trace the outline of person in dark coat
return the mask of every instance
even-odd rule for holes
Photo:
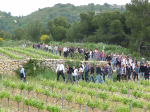
[[[145,69],[145,80],[148,79],[149,81],[149,77],[150,71],[149,64],[146,64]]]
[[[84,54],[85,56],[85,61],[88,61],[89,56],[88,58],[89,55],[89,52],[86,50]]]

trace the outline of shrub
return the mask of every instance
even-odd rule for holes
[[[3,42],[3,40],[4,39],[0,38],[0,42]]]
[[[26,76],[37,76],[40,72],[45,71],[45,67],[41,67],[38,65],[41,65],[37,63],[39,62],[35,59],[30,59],[27,63],[23,64],[23,69],[24,67]],[[16,71],[17,76],[20,77],[20,69],[19,67]],[[40,63],[42,63],[41,61]]]

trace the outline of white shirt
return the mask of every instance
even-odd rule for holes
[[[56,47],[53,49],[58,50],[58,46],[54,46]]]
[[[92,55],[92,51],[90,51],[90,55]]]
[[[74,73],[71,75],[76,76],[77,76],[77,74],[78,70],[76,69],[74,69]]]
[[[45,45],[46,48],[48,48],[48,45]]]
[[[62,71],[65,72],[64,65],[62,64],[58,64],[56,71],[56,72],[64,70]]]
[[[79,69],[80,74],[82,71],[83,73],[83,68],[81,66]]]
[[[85,67],[82,63],[83,70],[84,72]]]
[[[134,71],[135,67],[135,63],[132,63],[132,68]]]
[[[129,62],[131,66],[132,64],[132,59],[129,59]]]
[[[64,52],[67,52],[67,48],[65,46],[63,49]]]
[[[49,46],[48,45],[48,49],[51,49],[53,47]]]
[[[121,67],[122,73],[123,74],[127,73],[126,72],[126,67],[123,67],[122,69]],[[125,73],[124,73],[124,72],[125,72]]]

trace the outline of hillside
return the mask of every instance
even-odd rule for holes
[[[87,12],[91,10],[95,11],[95,13],[99,13],[104,11],[105,10],[112,11],[116,9],[120,9],[121,13],[122,12],[125,10],[125,6],[111,5],[110,5],[106,3],[103,5],[96,5],[92,4],[81,6],[75,6],[71,4],[56,4],[56,5],[52,7],[48,7],[43,9],[38,9],[38,11],[36,11],[27,16],[17,17],[11,16],[11,13],[1,12],[0,10],[0,29],[4,31],[9,31],[7,32],[13,33],[13,32],[15,29],[20,27],[25,28],[26,24],[31,20],[40,20],[45,26],[47,29],[47,23],[49,19],[53,19],[60,16],[66,17],[69,22],[72,23],[76,20],[79,21],[80,19],[80,13],[83,12]]]

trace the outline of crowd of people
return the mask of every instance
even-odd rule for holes
[[[137,76],[137,81],[139,78],[146,79],[144,80],[148,79],[149,81],[150,69],[149,64],[145,62],[145,60],[143,57],[139,65],[138,64],[136,58],[132,59],[131,55],[130,57],[125,56],[123,52],[121,55],[117,54],[114,51],[113,53],[109,52],[105,57],[105,51],[103,50],[100,52],[96,47],[95,50],[91,50],[93,49],[88,50],[87,47],[84,49],[79,46],[80,47],[66,47],[68,46],[62,47],[61,45],[57,45],[55,46],[52,44],[48,45],[43,43],[44,44],[35,44],[34,43],[33,48],[38,49],[42,49],[47,52],[57,55],[59,53],[60,57],[61,56],[63,52],[64,57],[70,56],[73,57],[74,52],[81,54],[84,54],[85,58],[85,61],[89,61],[87,60],[94,61],[92,60],[101,61],[105,61],[109,62],[106,64],[102,66],[104,67],[97,66],[97,65],[93,67],[93,65],[84,64],[80,63],[80,68],[76,68],[75,66],[71,67],[68,64],[68,69],[70,69],[68,73],[69,78],[67,78],[67,82],[70,79],[72,82],[76,80],[76,77],[79,81],[81,78],[82,80],[91,81],[91,78],[95,83],[94,74],[95,73],[97,74],[96,79],[97,82],[105,82],[105,76],[106,76],[112,80],[113,80],[112,74],[113,76],[113,70],[116,70],[117,74],[117,80],[120,81],[120,79],[131,80],[132,77],[134,81]],[[59,80],[59,75],[63,75],[63,79],[65,79],[64,71],[59,72],[59,69],[61,68],[57,68],[57,80]],[[98,72],[97,73],[97,68],[100,71]],[[89,74],[89,79],[87,78]],[[73,75],[73,81],[72,79],[71,75],[72,77]],[[72,73],[71,71],[72,68]],[[140,73],[140,77],[139,76]]]
[[[93,64],[88,65],[88,63],[87,62],[81,63],[79,64],[79,68],[76,68],[76,66],[71,67],[70,65],[67,65],[67,71],[68,77],[66,79],[66,84],[69,80],[73,83],[80,80],[84,80],[89,83],[91,80],[95,83],[96,82],[101,83],[105,83],[105,78],[106,76],[108,80],[110,78],[111,81],[113,81],[113,74],[114,70],[116,70],[117,80],[120,82],[121,79],[123,81],[124,79],[129,81],[133,78],[134,82],[136,77],[137,77],[137,81],[141,78],[143,81],[144,79],[146,80],[148,79],[149,81],[150,69],[149,64],[147,64],[144,60],[144,58],[142,58],[142,59],[139,66],[136,60],[131,61],[131,65],[129,62],[126,64],[121,64],[121,67],[120,64],[116,64],[115,68],[114,66],[111,65],[115,65],[111,62],[107,62],[109,63],[103,65],[102,67],[98,65],[94,65],[93,67]],[[56,70],[57,76],[57,81],[59,81],[59,77],[61,74],[65,82],[65,68],[61,61],[60,61],[58,65]],[[96,80],[94,79],[94,75],[96,75]],[[122,63],[124,62],[122,61],[121,61]],[[140,77],[139,76],[140,73]]]

